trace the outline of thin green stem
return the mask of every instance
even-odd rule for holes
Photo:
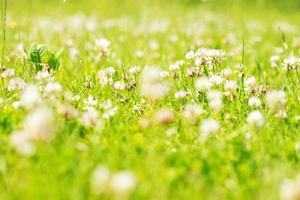
[[[1,66],[1,70],[4,65],[4,58],[5,52],[6,36],[6,23],[7,7],[7,0],[5,0],[4,4],[3,19],[3,37],[2,52]]]

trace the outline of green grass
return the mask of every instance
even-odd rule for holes
[[[258,5],[245,0],[233,8],[223,2],[209,1],[205,3],[194,1],[73,1],[50,1],[34,0],[28,1],[8,0],[6,32],[6,46],[4,67],[15,69],[15,77],[21,77],[26,83],[38,85],[42,92],[47,83],[40,83],[34,78],[38,66],[28,58],[33,44],[41,44],[58,59],[60,64],[53,77],[62,87],[64,92],[59,93],[53,100],[48,95],[43,96],[43,101],[53,111],[56,129],[54,138],[50,142],[34,141],[36,152],[29,156],[21,155],[10,143],[11,135],[16,131],[23,129],[23,121],[32,111],[25,108],[14,108],[13,103],[20,100],[23,91],[9,91],[7,88],[9,80],[1,77],[0,96],[3,101],[0,105],[0,199],[261,199],[280,199],[280,188],[284,180],[295,178],[300,171],[299,159],[300,155],[295,146],[300,140],[300,105],[300,86],[299,69],[287,73],[282,66],[282,61],[290,55],[299,56],[300,46],[295,46],[293,40],[300,36],[299,19],[296,1],[278,1],[270,6],[269,1]],[[225,68],[231,68],[234,72],[229,79],[238,81],[239,87],[234,93],[236,98],[232,101],[227,97],[222,98],[224,106],[221,112],[215,113],[209,108],[207,100],[194,89],[194,82],[198,79],[186,77],[186,70],[194,65],[185,59],[185,53],[202,47],[213,49],[223,49],[226,53],[226,58],[217,69],[216,74]],[[144,100],[139,91],[142,83],[140,73],[135,77],[137,86],[131,90],[117,91],[108,86],[102,87],[97,78],[97,71],[112,66],[116,69],[113,81],[124,80],[124,73],[128,75],[130,66],[157,66],[166,71],[176,60],[186,60],[178,74],[178,78],[166,77],[167,81],[172,85],[167,96],[157,101]],[[248,106],[248,95],[244,93],[241,72],[236,69],[236,65],[243,62],[245,66],[243,73],[245,77],[256,76],[257,84],[266,86],[268,91],[272,89],[285,91],[287,102],[285,108],[288,115],[286,119],[277,119],[265,104],[265,94],[258,95],[263,104],[257,110],[261,110],[266,124],[260,128],[253,128],[247,124],[247,115],[255,109]],[[128,194],[121,196],[109,190],[100,196],[91,193],[91,176],[98,165],[106,166],[113,173],[123,170],[130,170],[136,176],[136,187]],[[81,116],[85,112],[84,101],[90,95],[98,99],[97,109],[102,113],[100,104],[109,98],[118,109],[116,114],[108,119],[99,119],[102,123],[102,127],[84,127],[81,122]],[[219,121],[221,128],[205,142],[199,141],[199,124],[208,117]],[[69,102],[64,95],[67,91],[80,96],[80,100],[70,102],[80,114],[76,117],[68,120],[59,114],[60,106]],[[207,111],[198,118],[196,124],[190,124],[181,114],[185,104],[195,102]],[[99,52],[88,48],[98,38],[106,38],[111,42],[109,55],[106,59],[94,60]],[[163,125],[158,124],[153,117],[159,108],[173,109],[176,118],[169,124]],[[272,68],[269,61],[277,48],[284,48],[284,36],[288,47],[280,56],[281,60],[278,68]],[[183,99],[174,99],[174,93],[179,90],[191,90],[192,94]],[[142,117],[152,122],[149,127],[143,128],[139,123]],[[69,54],[72,47],[79,50],[78,58],[72,59]],[[158,22],[166,23],[166,27],[161,31],[154,31]],[[166,135],[167,130],[174,127],[178,130],[171,138]],[[96,26],[94,30],[84,28],[91,20]],[[86,77],[90,77],[93,88],[85,87]],[[20,43],[24,46],[26,56],[22,56],[18,49]],[[154,40],[159,46],[157,50],[150,48]],[[137,51],[143,51],[144,55],[140,57],[135,56]],[[223,84],[214,88],[224,92]],[[246,133],[253,135],[249,140],[245,138]],[[139,106],[140,112],[133,110],[134,106]],[[177,39],[171,42],[175,34]],[[43,62],[47,63],[48,56]]]

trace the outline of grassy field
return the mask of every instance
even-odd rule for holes
[[[73,199],[154,199],[273,199],[300,200],[300,26],[299,3],[293,0],[279,1],[247,1],[145,0],[141,1],[125,0],[55,0],[51,1],[37,0],[6,0],[1,0],[1,10],[2,18],[0,38],[1,55],[0,102],[0,199]]]

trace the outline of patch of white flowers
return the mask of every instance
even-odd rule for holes
[[[166,96],[169,90],[169,84],[165,81],[163,79],[161,76],[162,76],[163,70],[162,72],[159,68],[149,67],[147,68],[145,68],[142,73],[140,91],[141,95],[148,98],[152,100],[157,100],[162,98]]]
[[[114,194],[123,196],[123,197],[129,194],[136,188],[137,184],[137,179],[134,173],[130,171],[125,170],[123,171],[119,171],[114,173],[110,171],[107,167],[103,166],[98,166],[94,171],[91,176],[90,185],[91,183],[91,189],[92,193],[96,195],[105,194],[112,192]]]

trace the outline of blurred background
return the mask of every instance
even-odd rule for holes
[[[8,10],[12,13],[18,14],[27,13],[39,15],[56,14],[62,11],[67,14],[69,13],[80,12],[92,14],[96,13],[96,14],[105,16],[127,15],[134,15],[138,14],[140,15],[147,14],[148,11],[155,12],[158,14],[163,14],[160,9],[164,8],[166,12],[177,12],[180,10],[189,9],[187,10],[199,9],[223,11],[230,11],[234,10],[246,12],[274,10],[281,12],[297,12],[300,7],[300,0],[139,0],[141,1],[133,0],[8,0]]]

